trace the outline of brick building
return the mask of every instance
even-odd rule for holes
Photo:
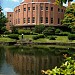
[[[47,26],[51,26],[49,25],[54,26],[62,25],[61,24],[61,19],[65,18],[64,17],[65,8],[64,5],[61,9],[58,5],[55,4],[55,0],[25,0],[24,2],[20,3],[20,5],[15,7],[13,12],[7,12],[7,17],[9,21],[7,27],[8,28],[12,26],[10,25],[13,25],[17,27],[32,27],[36,25],[43,24]]]

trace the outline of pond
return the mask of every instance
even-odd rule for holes
[[[18,47],[12,46],[14,47],[0,47],[0,75],[42,75],[41,72],[41,70],[45,70],[55,68],[53,67],[57,66],[59,67],[61,63],[61,62],[63,59],[63,53],[66,53],[70,51],[67,51],[67,48],[62,48],[48,47],[44,47],[46,46],[40,47],[42,46],[38,47],[34,46],[35,47],[30,46],[22,47],[24,46]],[[74,53],[73,51],[69,52],[72,53],[72,52]],[[70,50],[72,50],[71,47]],[[74,51],[74,48],[73,49]]]

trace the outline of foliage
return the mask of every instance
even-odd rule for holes
[[[66,5],[67,0],[56,0],[55,4],[60,6],[64,6],[63,5],[64,2]],[[74,1],[72,0],[68,0],[68,2]]]
[[[36,25],[34,29],[34,32],[37,33],[42,33],[44,31],[45,27],[44,25]]]
[[[0,33],[3,33],[2,29],[3,30],[2,28],[6,25],[4,24],[8,22],[8,21],[4,14],[2,13],[4,12],[1,12],[2,11],[2,7],[0,5],[0,29]]]
[[[9,38],[16,39],[18,40],[19,39],[19,35],[17,34],[12,34],[8,35]]]
[[[48,36],[49,40],[56,40],[56,36],[49,36],[49,38]]]
[[[47,28],[43,31],[44,36],[45,35],[54,35],[55,33],[55,28],[51,26]]]
[[[75,34],[69,34],[68,37],[69,40],[75,40]]]
[[[11,32],[7,31],[5,31],[4,34],[11,34]]]
[[[56,29],[55,32],[55,34],[58,34],[62,31],[60,29]]]
[[[4,25],[1,29],[1,30],[4,34],[5,30],[6,32],[7,30],[5,26]]]
[[[61,36],[67,36],[71,33],[67,32],[62,32],[58,34]]]
[[[75,60],[70,57],[67,57],[64,62],[65,63],[61,63],[63,64],[59,67],[61,68],[57,68],[57,66],[53,69],[52,70],[48,70],[46,71],[42,70],[42,73],[48,75],[75,75]]]
[[[14,34],[18,34],[18,29],[13,26],[12,27],[12,33]]]
[[[31,30],[19,29],[18,32],[21,36],[21,34],[27,35],[32,34]]]
[[[63,21],[62,20],[62,25],[67,26],[69,28],[73,28],[71,27],[75,26],[75,3],[72,4],[72,5],[66,8],[65,15]]]
[[[42,34],[37,35],[32,37],[35,41],[36,40],[40,38],[44,38],[44,35]]]
[[[75,26],[74,26],[71,28],[71,32],[74,33],[75,33]]]

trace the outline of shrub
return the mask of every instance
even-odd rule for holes
[[[63,36],[67,36],[71,33],[67,32],[62,32],[60,33],[59,34],[59,35]]]
[[[35,41],[36,40],[40,38],[44,38],[44,35],[42,34],[37,35],[32,37]]]
[[[27,30],[22,29],[18,30],[18,32],[21,36],[21,34],[27,35],[34,34],[30,31],[32,30]]]
[[[43,34],[47,36],[48,35],[54,35],[55,33],[55,28],[51,26],[47,28],[43,31]]]
[[[54,36],[49,36],[49,38],[48,36],[49,40],[56,40],[56,37]]]
[[[6,31],[5,30],[4,34],[10,34],[12,32]]]
[[[55,32],[55,34],[58,34],[62,31],[60,29],[56,29]]]
[[[42,33],[44,31],[45,27],[44,25],[36,25],[34,29],[34,32],[37,33]]]
[[[14,39],[18,39],[17,40],[19,39],[19,35],[17,34],[11,34],[7,37]]]
[[[68,37],[69,40],[75,40],[75,34],[69,34]]]
[[[41,70],[42,74],[49,75],[75,75],[75,60],[70,57],[67,57],[60,67],[58,69],[57,66],[53,69],[51,70],[46,70],[48,71]]]

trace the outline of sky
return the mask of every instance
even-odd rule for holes
[[[0,4],[2,7],[4,14],[6,15],[7,12],[13,12],[14,8],[20,4],[20,3],[24,1],[25,0],[0,0]],[[75,0],[72,1],[75,2]],[[65,6],[67,5],[66,3]]]

